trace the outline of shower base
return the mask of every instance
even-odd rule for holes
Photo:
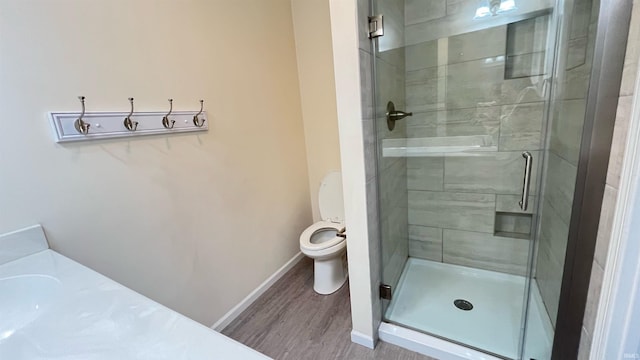
[[[387,321],[503,357],[513,359],[518,358],[518,347],[522,321],[522,313],[525,277],[414,258],[408,259],[391,302],[385,314]],[[549,359],[552,339],[552,328],[534,281],[532,282],[532,300],[529,312],[525,355],[524,359]],[[470,310],[463,310],[454,305],[454,300],[464,300],[474,307]]]

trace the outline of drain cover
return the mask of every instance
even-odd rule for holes
[[[454,301],[454,305],[458,308],[465,311],[468,311],[473,309],[473,307],[472,303],[466,300],[461,299],[457,299],[455,300]]]

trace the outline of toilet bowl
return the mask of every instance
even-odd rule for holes
[[[325,176],[320,186],[318,197],[320,213],[322,220],[315,223],[307,228],[300,236],[300,248],[302,253],[314,260],[314,290],[320,294],[330,294],[338,290],[346,281],[348,274],[346,254],[346,237],[339,234],[344,228],[344,217],[341,175],[339,172],[332,172]]]

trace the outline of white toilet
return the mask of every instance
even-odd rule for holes
[[[300,244],[301,252],[307,256],[314,259],[314,289],[317,293],[325,295],[337,291],[345,282],[348,275],[346,253],[346,238],[344,234],[344,213],[341,174],[337,172],[331,172],[325,176],[320,186],[319,193],[319,209],[322,220],[308,227],[300,236]],[[343,237],[338,234],[343,229]]]

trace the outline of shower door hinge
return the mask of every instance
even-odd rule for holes
[[[392,287],[389,285],[384,284],[380,284],[379,288],[379,292],[380,298],[387,300],[391,300],[392,298]]]
[[[380,15],[370,16],[368,17],[369,25],[369,36],[367,36],[371,39],[379,37],[384,35],[383,20],[383,15],[379,14]]]

